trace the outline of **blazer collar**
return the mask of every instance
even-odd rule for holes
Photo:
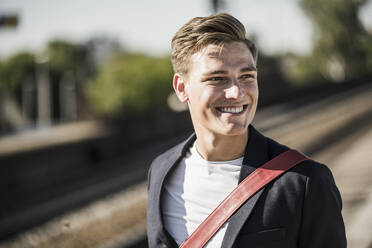
[[[156,170],[159,174],[155,177],[160,179],[154,186],[157,190],[154,201],[158,210],[153,218],[157,218],[155,223],[160,223],[161,231],[159,238],[170,247],[177,247],[177,244],[164,227],[161,212],[161,194],[163,185],[167,176],[171,171],[180,161],[185,155],[191,145],[196,139],[196,135],[192,134],[187,140],[172,149],[173,151],[169,153],[168,157],[162,160],[163,164]],[[266,138],[261,134],[250,124],[249,131],[249,137],[244,156],[243,165],[241,169],[239,182],[240,182],[257,168],[269,160],[268,157]],[[252,211],[252,210],[263,191],[262,189],[245,203],[242,206],[229,220],[229,225],[221,247],[231,247],[233,244],[241,228]]]
[[[241,170],[239,182],[240,182],[256,169],[269,160],[268,149],[266,138],[251,125],[250,124],[249,133],[249,137],[247,145],[246,145],[243,163]]]

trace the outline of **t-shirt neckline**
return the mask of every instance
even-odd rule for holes
[[[197,150],[196,145],[196,141],[195,141],[190,148],[189,151],[191,153],[190,155],[199,161],[204,164],[227,164],[238,165],[242,165],[242,164],[244,157],[244,156],[231,160],[221,161],[210,161],[203,158]]]

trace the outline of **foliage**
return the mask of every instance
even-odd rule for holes
[[[87,90],[87,93],[99,113],[109,114],[121,112],[133,114],[134,113],[138,114],[146,112],[153,109],[161,108],[165,106],[167,97],[171,91],[171,85],[172,69],[169,57],[151,57],[140,54],[120,54],[115,56],[101,67],[96,77]]]
[[[306,57],[297,57],[296,64],[291,73],[293,79],[301,81],[311,81],[323,78],[323,80],[340,81],[347,80],[371,74],[372,62],[372,36],[365,30],[358,17],[358,11],[368,0],[351,1],[347,0],[301,0],[300,5],[313,24],[314,30],[314,44],[312,54]],[[289,59],[293,59],[292,55]]]
[[[52,73],[57,74],[61,74],[65,71],[72,70],[74,67],[76,62],[75,59],[75,54],[76,46],[68,42],[60,40],[55,40],[50,42],[49,41],[47,48],[47,52],[49,57],[50,65],[50,69]]]
[[[85,74],[90,74],[85,71],[92,71],[93,66],[90,57],[88,49],[84,46],[77,44],[71,43],[67,41],[59,40],[54,40],[48,43],[46,51],[48,57],[49,63],[49,68],[51,76],[52,81],[60,82],[64,75],[69,72],[73,72],[75,76],[79,72],[85,72]],[[90,75],[82,75],[84,81]]]
[[[91,51],[87,46],[83,46],[60,40],[54,40],[49,43],[42,53],[35,55],[28,53],[20,53],[0,62],[0,90],[10,90],[19,92],[23,83],[30,79],[36,85],[37,66],[40,62],[46,65],[41,68],[47,69],[51,85],[52,94],[57,96],[57,102],[52,106],[59,107],[58,92],[61,83],[68,82],[68,80],[64,80],[67,74],[72,76],[78,85],[76,90],[84,90],[85,96],[79,94],[78,99],[87,97],[95,109],[100,113],[108,115],[119,114],[123,112],[126,114],[142,114],[154,109],[166,108],[167,98],[171,90],[172,67],[168,56],[160,57],[152,57],[141,54],[117,52],[117,55],[101,64],[99,70],[93,78],[92,75],[95,70],[93,64]],[[84,85],[87,80],[92,83]]]
[[[0,89],[3,90],[13,91],[19,88],[24,81],[30,79],[35,81],[36,67],[37,63],[41,62],[43,63],[48,62],[49,72],[53,81],[53,79],[59,82],[65,73],[69,71],[76,71],[77,67],[82,68],[88,63],[88,55],[83,46],[81,46],[65,41],[55,40],[48,43],[47,48],[43,53],[37,55],[27,52],[21,52],[1,62],[0,63]]]
[[[320,59],[317,57],[312,55],[308,56],[299,56],[293,53],[289,53],[281,56],[281,65],[284,76],[288,82],[292,85],[299,87],[303,86],[310,83],[315,84],[323,83],[326,79],[323,74],[322,69],[320,65]]]
[[[15,55],[0,63],[0,90],[13,91],[19,87],[26,79],[31,77],[34,78],[35,72],[35,64],[34,66],[35,57],[33,54],[26,52],[22,52]]]

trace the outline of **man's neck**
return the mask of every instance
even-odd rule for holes
[[[212,134],[214,133],[204,132],[200,133],[196,132],[197,138],[196,143],[196,147],[198,152],[205,160],[212,161],[226,161],[235,159],[243,156],[248,139],[248,131],[245,133],[240,135],[232,136],[227,136]]]

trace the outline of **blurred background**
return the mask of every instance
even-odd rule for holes
[[[259,48],[258,68],[260,93],[259,108],[254,125],[265,134],[300,150],[331,167],[345,204],[343,210],[350,248],[372,248],[372,160],[370,153],[372,144],[372,0],[254,0],[248,1],[198,0],[181,1],[161,0],[157,1],[81,0],[0,0],[0,247],[147,247],[145,231],[146,173],[153,158],[189,135],[193,131],[186,107],[179,103],[172,91],[172,68],[170,62],[170,42],[175,32],[191,18],[224,11],[235,16],[245,25],[249,37]]]

